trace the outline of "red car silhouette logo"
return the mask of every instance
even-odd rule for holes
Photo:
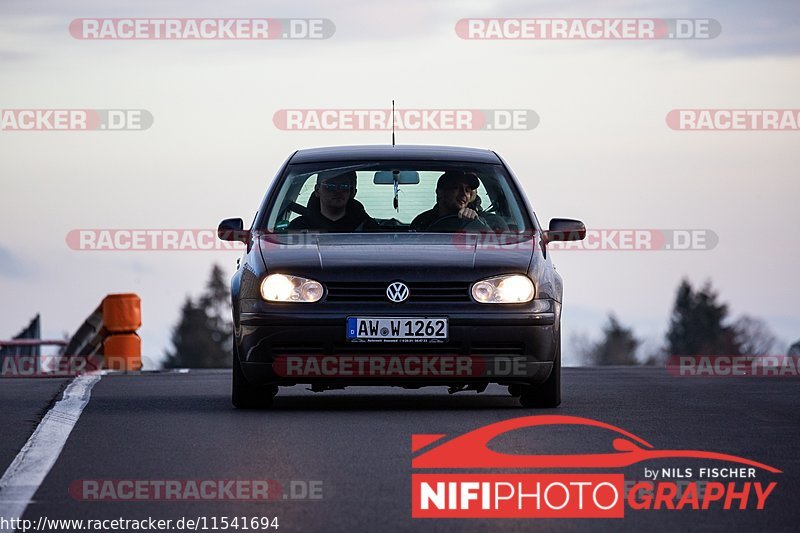
[[[478,468],[619,468],[654,459],[677,458],[706,459],[732,462],[759,468],[774,473],[782,473],[778,469],[746,458],[720,453],[697,450],[659,450],[643,439],[615,426],[587,418],[558,415],[543,415],[522,417],[490,424],[451,439],[417,455],[412,461],[412,468],[426,469],[437,468],[461,469]],[[607,429],[617,433],[618,437],[613,439],[612,446],[615,451],[611,453],[556,455],[525,455],[500,453],[490,449],[487,444],[493,439],[507,432],[523,428],[549,425],[580,425]],[[417,452],[444,438],[445,434],[414,434],[412,438],[412,452]]]

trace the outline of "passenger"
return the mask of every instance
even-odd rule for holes
[[[292,221],[287,228],[291,231],[297,231],[301,230],[343,233],[373,230],[379,228],[374,219],[367,214],[363,205],[355,199],[357,178],[355,171],[325,171],[318,174],[314,191],[308,203],[308,213]]]
[[[474,190],[469,200],[468,207],[478,213],[479,218],[483,219],[495,232],[505,232],[509,230],[507,222],[500,216],[483,209],[481,197],[477,195],[477,190]]]
[[[433,208],[417,215],[411,224],[411,228],[416,231],[424,231],[435,222],[447,216],[457,216],[462,219],[469,220],[479,220],[477,211],[469,207],[469,203],[477,198],[477,190],[480,185],[478,177],[473,173],[466,173],[462,171],[447,171],[438,178],[436,189],[436,204]]]

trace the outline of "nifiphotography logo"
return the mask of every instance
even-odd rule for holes
[[[634,511],[653,510],[695,511],[721,510],[763,510],[778,483],[765,477],[782,473],[778,469],[750,459],[711,451],[674,449],[658,449],[643,439],[615,426],[591,419],[573,416],[545,415],[522,417],[490,424],[453,438],[443,434],[412,434],[412,518],[624,518],[626,507]],[[525,455],[501,453],[490,447],[490,441],[516,430],[557,431],[564,426],[578,426],[572,430],[587,431],[605,430],[611,434],[610,451],[606,450],[585,454],[555,454]],[[625,473],[641,463],[648,463],[641,472],[642,479],[625,479]],[[676,460],[686,463],[678,468],[674,466]],[[420,470],[436,470],[436,473],[419,473]],[[443,470],[454,470],[458,473],[438,473]]]

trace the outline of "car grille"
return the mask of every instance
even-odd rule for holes
[[[470,302],[469,283],[459,282],[418,282],[405,284],[409,287],[409,296],[406,302]],[[332,302],[389,302],[386,292],[389,283],[343,282],[337,283],[327,283],[328,294],[326,300]]]

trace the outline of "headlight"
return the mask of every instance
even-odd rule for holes
[[[480,281],[476,283],[472,286],[472,295],[475,300],[480,303],[524,303],[532,300],[535,292],[533,283],[527,276],[515,274],[495,277]]]
[[[319,301],[322,297],[324,293],[322,284],[314,280],[301,277],[281,274],[273,274],[268,276],[262,281],[260,289],[261,295],[264,300],[276,302],[298,302],[309,303]]]

